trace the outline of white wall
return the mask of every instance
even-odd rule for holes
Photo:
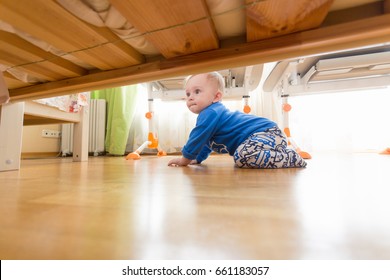
[[[24,126],[23,128],[22,149],[22,153],[45,153],[60,152],[60,138],[46,138],[42,137],[42,130],[46,129],[53,130],[61,130],[61,125],[53,124],[55,125],[42,125]]]

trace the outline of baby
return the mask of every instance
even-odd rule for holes
[[[256,116],[242,113],[238,111],[232,112],[227,109],[221,102],[224,90],[224,78],[217,72],[211,72],[187,77],[185,85],[186,103],[190,111],[198,115],[195,128],[191,132],[188,140],[182,150],[182,157],[170,160],[168,166],[186,166],[190,164],[199,164],[205,160],[213,150],[218,153],[228,153],[234,157],[235,166],[242,168],[276,168],[305,167],[306,163],[296,151],[287,147],[288,141],[283,133],[278,127],[276,123],[266,118]]]

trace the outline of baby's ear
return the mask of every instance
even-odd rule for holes
[[[217,92],[215,97],[213,101],[213,103],[214,103],[218,102],[222,100],[222,92],[218,90],[218,92]]]

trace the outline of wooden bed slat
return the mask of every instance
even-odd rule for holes
[[[262,1],[250,5],[254,0],[245,0],[248,5],[246,14],[247,28],[247,41],[250,42],[264,39],[318,27],[322,22],[326,16],[334,0],[302,0],[288,1],[284,0]]]
[[[170,58],[209,50],[218,49],[218,41],[210,35],[204,35],[207,34],[213,34],[214,30],[209,21],[205,19],[192,24],[178,27],[171,29],[161,30],[161,31],[146,35],[147,40],[154,44],[159,46],[159,50],[166,58]],[[166,42],[165,44],[161,44],[161,42]]]
[[[217,36],[206,5],[203,0],[184,0],[180,1],[172,0],[149,0],[143,1],[121,0],[110,0],[113,6],[123,14],[123,16],[141,32],[146,34],[146,38],[161,52],[164,57],[169,58],[208,50],[217,49],[219,45]]]
[[[11,0],[2,0],[0,3],[0,18],[6,22],[23,31],[50,44],[55,47],[80,59],[85,62],[102,70],[112,69],[143,63],[144,57],[129,45],[122,41],[106,27],[96,27],[81,20],[71,14],[54,1],[40,0],[21,0],[17,1]]]
[[[70,77],[74,77],[84,75],[89,72],[83,68],[76,65],[69,61],[41,49],[14,34],[3,31],[0,31],[0,40],[2,43],[0,46],[0,63],[22,70],[35,77],[51,81]]]
[[[11,89],[23,87],[31,85],[31,84],[23,82],[16,78],[10,74],[6,72],[3,72],[3,74],[5,82],[9,89]]]

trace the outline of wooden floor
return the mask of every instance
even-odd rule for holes
[[[212,156],[204,165],[181,168],[167,167],[170,157],[144,157],[138,161],[127,161],[122,157],[106,157],[90,158],[89,163],[75,163],[68,159],[23,160],[20,171],[0,172],[0,259],[349,259],[390,259],[390,157],[376,154],[334,155],[315,155],[306,169],[252,170],[242,170],[233,167],[232,159],[227,156]]]

